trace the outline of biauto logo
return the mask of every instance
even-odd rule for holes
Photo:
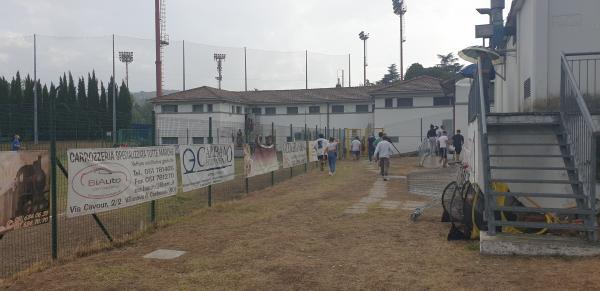
[[[71,185],[73,191],[80,196],[91,199],[102,199],[114,197],[124,192],[130,187],[131,181],[131,176],[127,168],[117,163],[103,163],[86,167],[81,170],[73,177]]]

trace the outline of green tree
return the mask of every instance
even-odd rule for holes
[[[131,124],[132,118],[132,97],[124,81],[123,81],[120,88],[117,103],[117,109],[119,118],[117,119],[118,127],[119,129],[125,128],[129,128]]]
[[[21,104],[22,100],[23,93],[22,90],[22,83],[20,75],[20,74],[17,70],[16,76],[11,80],[10,89],[10,93],[9,104],[14,106],[18,106]]]
[[[407,70],[405,75],[405,79],[407,80],[412,79],[419,76],[424,75],[425,68],[420,64],[418,63],[413,63]]]
[[[99,112],[106,112],[107,110],[107,93],[105,88],[103,82],[101,82],[101,88]]]
[[[397,68],[395,64],[391,64],[388,68],[388,73],[385,74],[382,79],[378,82],[376,83],[381,84],[389,84],[394,82],[400,80],[400,76],[398,72]]]
[[[88,91],[87,95],[88,99],[88,105],[90,109],[91,110],[96,112],[100,111],[100,107],[99,109],[100,103],[100,99],[98,87],[98,81],[96,78],[94,70],[91,75],[89,73],[88,76]]]
[[[88,103],[84,78],[82,77],[78,80],[77,93],[77,100],[79,104],[79,106],[82,110],[87,109],[88,109]]]
[[[68,81],[68,93],[67,98],[69,106],[71,106],[71,108],[76,108],[75,104],[77,104],[77,91],[74,82],[71,72],[69,72]]]

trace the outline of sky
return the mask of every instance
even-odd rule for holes
[[[166,28],[171,44],[165,48],[165,89],[183,89],[183,45],[181,41],[185,40],[186,89],[206,85],[216,87],[216,66],[212,53],[225,53],[223,89],[244,90],[244,66],[243,47],[247,47],[248,89],[270,89],[303,88],[305,84],[305,50],[308,51],[308,84],[310,88],[334,86],[344,70],[344,85],[348,84],[349,70],[353,87],[363,83],[363,46],[357,35],[362,30],[370,34],[367,46],[367,79],[373,82],[382,78],[391,63],[399,64],[399,17],[393,13],[391,0],[236,0],[226,1],[204,0],[166,0]],[[0,12],[0,76],[12,76],[17,69],[24,74],[33,73],[33,33],[37,34],[37,51],[38,77],[44,82],[57,81],[58,75],[71,70],[75,78],[94,69],[103,81],[110,77],[112,70],[112,34],[116,34],[115,50],[134,50],[134,60],[129,69],[131,91],[154,91],[154,0],[105,0],[101,1],[81,0],[3,0],[3,8]],[[468,46],[482,43],[474,35],[475,25],[487,23],[488,17],[477,14],[476,8],[489,6],[489,0],[406,0],[404,59],[405,68],[417,62],[429,67],[438,63],[437,54],[455,53]],[[117,59],[116,74],[118,81],[124,78],[125,68]],[[347,67],[350,53],[350,71]]]

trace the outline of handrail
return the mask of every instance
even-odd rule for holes
[[[480,145],[483,168],[483,190],[485,201],[485,214],[487,215],[488,231],[488,235],[495,235],[496,231],[494,222],[495,218],[493,209],[494,203],[494,199],[491,195],[491,189],[490,187],[491,177],[489,162],[488,134],[487,129],[487,103],[485,99],[483,79],[482,62],[482,57],[479,57],[477,65],[478,69],[477,79],[478,87],[480,108],[479,117],[479,128],[481,131]]]
[[[596,55],[600,55],[600,52],[580,52],[578,53],[561,53],[565,56],[585,56]]]
[[[596,133],[600,132],[600,131],[594,122],[592,118],[586,103],[581,93],[579,86],[576,86],[577,82],[576,81],[573,73],[571,69],[568,64],[568,60],[566,59],[566,55],[563,51],[561,54],[561,61],[566,69],[567,77],[569,82],[574,85],[572,89],[575,91],[575,98],[577,102],[579,108],[588,126],[590,126],[593,132]],[[569,54],[572,55],[574,54]]]

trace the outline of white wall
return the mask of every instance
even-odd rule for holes
[[[497,111],[502,112],[529,111],[533,110],[534,102],[543,105],[548,101],[548,97],[553,98],[560,96],[560,81],[561,53],[591,52],[600,51],[600,0],[529,0],[524,2],[522,9],[517,16],[517,37],[516,52],[508,52],[504,65],[496,66],[497,72],[503,72],[506,77],[506,82],[499,80],[499,85],[496,89],[497,103]],[[531,76],[531,88],[532,98],[524,99],[524,81]],[[509,49],[512,49],[512,40],[509,40]]]

